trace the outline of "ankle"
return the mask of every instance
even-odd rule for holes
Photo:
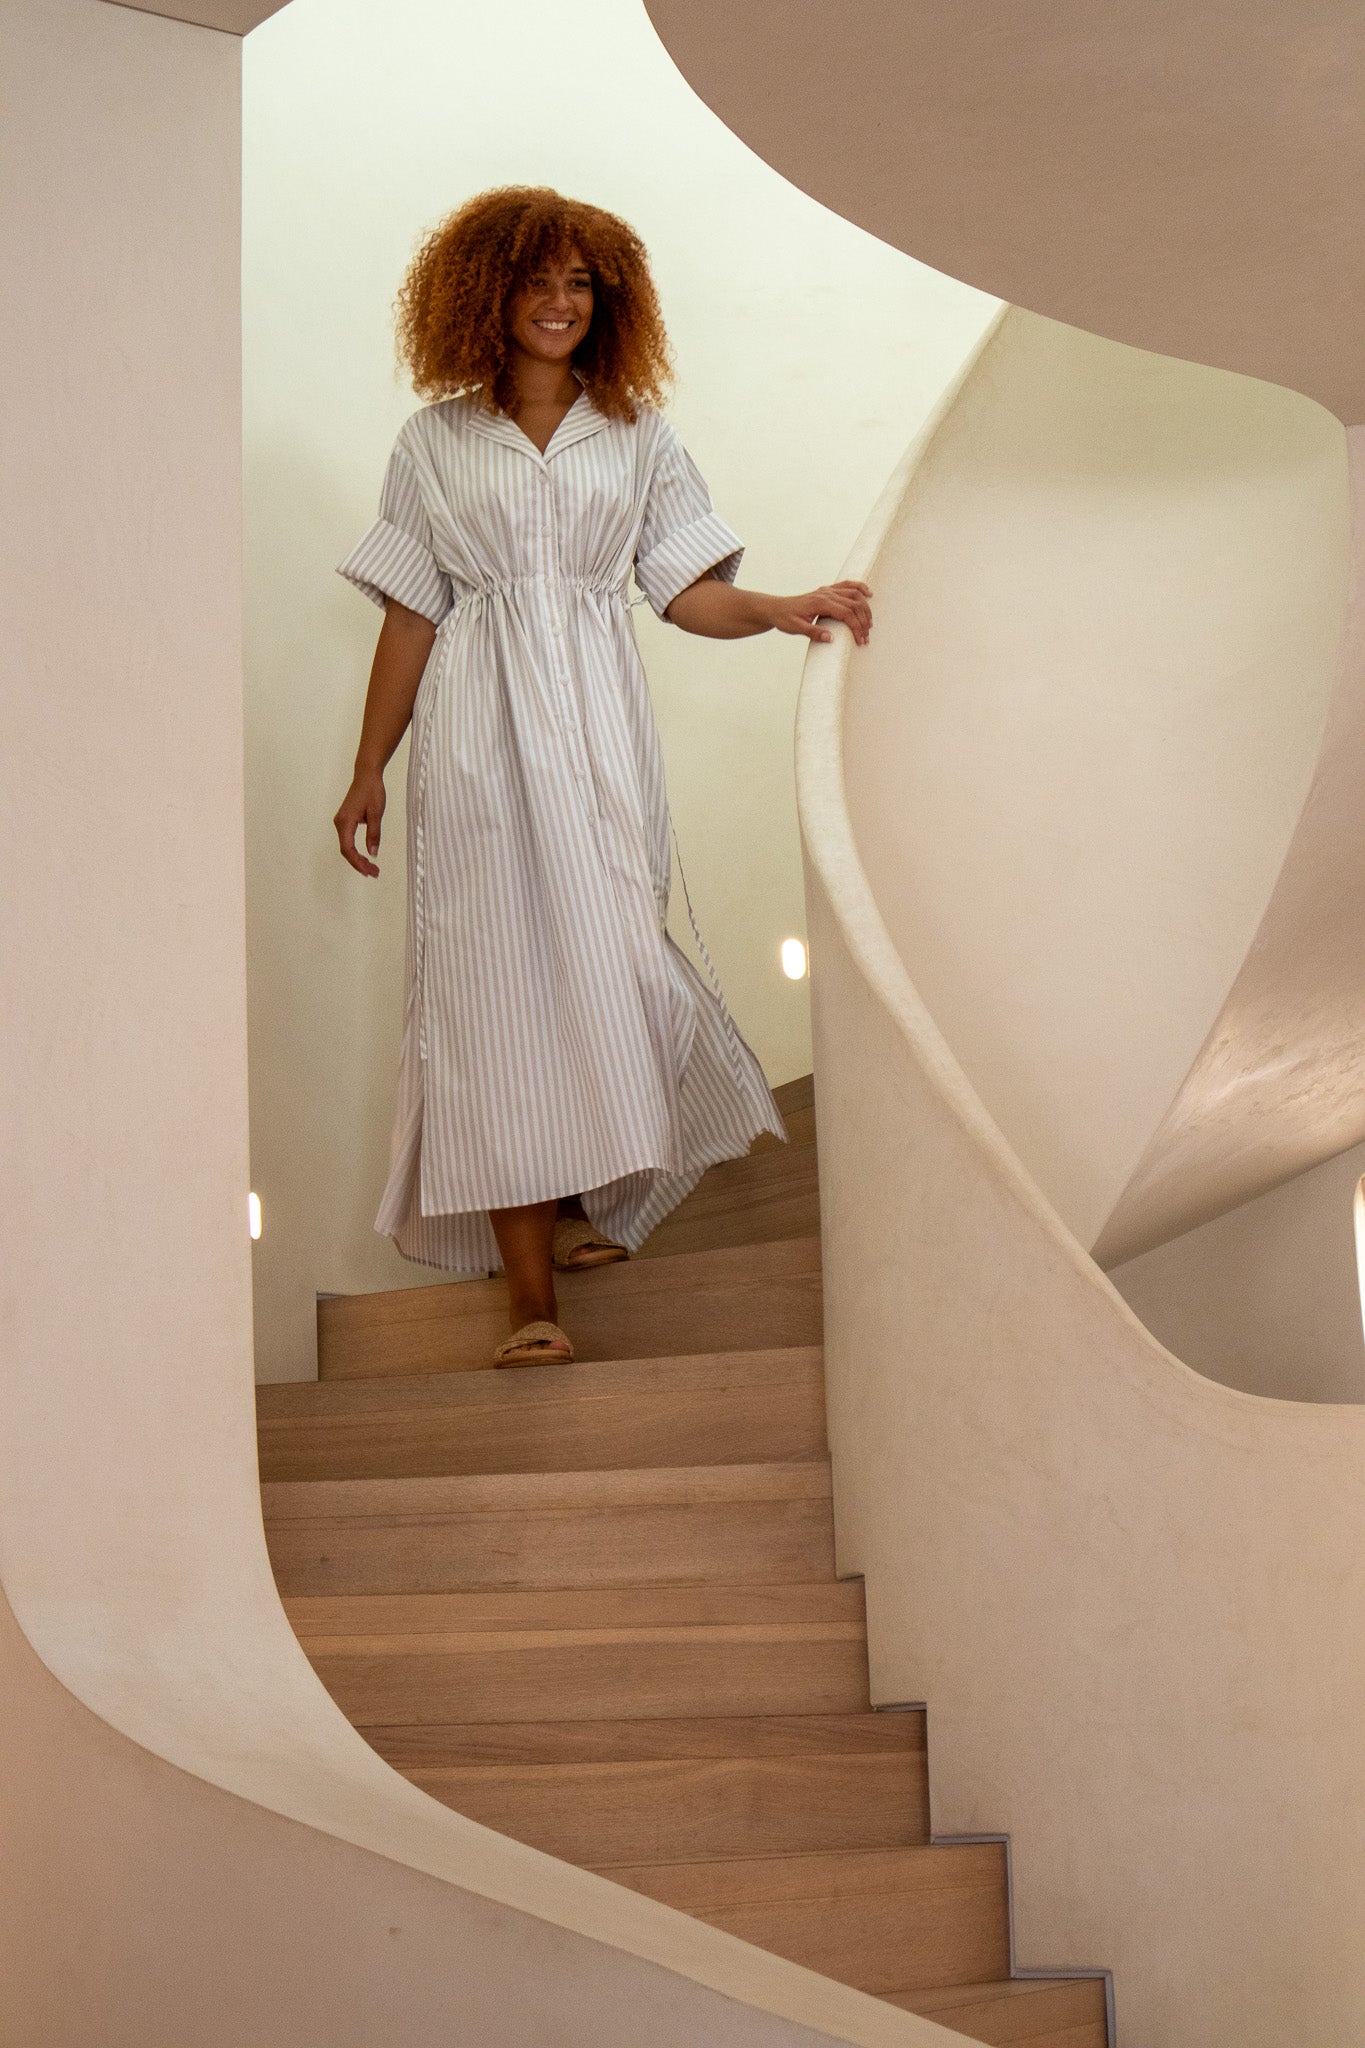
[[[514,1330],[531,1321],[544,1320],[553,1322],[557,1320],[557,1302],[555,1293],[552,1287],[548,1290],[509,1290],[508,1302],[510,1325]]]

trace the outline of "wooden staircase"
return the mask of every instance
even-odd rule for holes
[[[1008,1871],[1003,1842],[931,1843],[924,1713],[870,1709],[862,1583],[835,1578],[829,1466],[824,1433],[816,1150],[810,1079],[777,1091],[792,1138],[711,1170],[631,1263],[559,1278],[560,1309],[580,1362],[505,1372],[482,1369],[507,1328],[501,1279],[320,1302],[320,1381],[258,1390],[265,1527],[288,1615],[323,1683],[370,1744],[413,1783],[467,1816],[980,2041],[1045,2048],[1108,2048],[1103,1978],[1010,1979]]]

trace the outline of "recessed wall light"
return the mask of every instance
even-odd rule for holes
[[[781,959],[782,969],[787,978],[795,982],[805,977],[807,970],[807,954],[805,944],[798,938],[787,938],[781,944]]]
[[[259,1240],[262,1234],[262,1209],[259,1195],[253,1191],[248,1194],[248,1213],[250,1238],[254,1241]]]

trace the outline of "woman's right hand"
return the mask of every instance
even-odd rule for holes
[[[338,834],[341,854],[351,866],[364,876],[377,877],[379,869],[373,858],[367,859],[356,847],[356,833],[364,824],[366,849],[371,856],[377,855],[380,845],[382,818],[386,802],[386,795],[382,771],[357,769],[351,785],[333,821]]]

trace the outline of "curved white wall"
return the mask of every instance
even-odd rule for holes
[[[1365,427],[1345,432],[1351,503],[1351,575],[1338,676],[1313,780],[1265,916],[1217,1019],[1094,1247],[1097,1259],[1110,1269],[1352,1147],[1365,1138],[1365,1066],[1360,1057],[1360,1019],[1365,1001],[1365,894],[1358,881],[1365,864],[1365,810],[1359,798],[1365,779]]]
[[[737,135],[805,190],[916,257],[1016,304],[1163,355],[1223,366],[1310,394],[1348,423],[1365,422],[1365,277],[1357,261],[1365,186],[1365,45],[1341,0],[1203,0],[1197,8],[1153,0],[974,0],[965,8],[928,0],[852,0],[838,9],[836,38],[826,0],[646,0],[651,16],[684,74]]]
[[[8,671],[0,702],[0,750],[15,763],[2,933],[0,1198],[0,1839],[0,2032],[23,2048],[240,2048],[247,2040],[321,2048],[394,2037],[410,2048],[509,2048],[552,2038],[571,2048],[707,2043],[813,2048],[839,2041],[930,2048],[942,2031],[465,1821],[399,1778],[350,1729],[310,1669],[280,1607],[265,1552],[255,1458],[246,1200],[246,1062],[239,617],[238,47],[230,38],[91,0],[12,0],[0,19],[6,89],[4,270],[25,285],[0,306],[8,465],[3,502]]]
[[[749,543],[742,576],[755,588],[800,590],[833,577],[887,471],[995,310],[995,302],[916,263],[808,199],[745,148],[685,86],[636,0],[516,0],[473,10],[434,0],[295,0],[246,42],[245,202],[248,900],[253,1174],[266,1224],[255,1258],[258,1374],[269,1379],[313,1371],[313,1293],[431,1283],[371,1229],[387,1163],[403,980],[403,750],[391,767],[381,882],[363,883],[339,862],[329,821],[348,779],[378,615],[331,572],[371,516],[393,433],[417,402],[394,374],[389,305],[417,234],[472,191],[506,180],[544,180],[625,213],[652,251],[681,372],[673,413],[724,514]],[[736,1014],[775,1083],[809,1070],[808,990],[780,974],[780,940],[805,931],[789,738],[804,643],[776,634],[724,645],[664,627],[643,608],[634,614],[664,739],[672,805],[697,915]],[[672,921],[692,945],[679,887]]]
[[[1007,1825],[1014,1838],[1016,1952],[1022,1965],[1110,1964],[1123,2048],[1338,2048],[1358,2038],[1365,1991],[1359,1928],[1365,1905],[1365,1753],[1358,1738],[1365,1684],[1365,1412],[1257,1399],[1198,1378],[1144,1330],[1043,1196],[975,1093],[912,979],[919,960],[891,935],[877,905],[904,899],[915,850],[883,816],[869,835],[846,792],[865,787],[884,743],[859,701],[864,689],[916,691],[920,649],[905,624],[931,608],[894,536],[898,507],[917,519],[914,450],[847,567],[881,591],[881,624],[872,649],[855,651],[846,632],[808,657],[798,725],[798,791],[807,853],[826,1280],[826,1359],[840,1570],[866,1574],[874,1698],[931,1703],[936,1826],[951,1834]]]
[[[1298,1401],[1365,1402],[1365,1343],[1354,1222],[1354,1196],[1365,1167],[1364,1143],[1349,1149],[1122,1264],[1106,1269],[1117,1290],[1158,1340],[1202,1374],[1250,1393]]]
[[[1254,380],[1146,354],[1011,308],[934,438],[877,560],[877,625],[848,706],[848,802],[884,919],[930,1010],[1001,1128],[1081,1241],[1093,1241],[1204,1041],[1260,923],[1310,784],[1337,667],[1349,560],[1345,432],[1313,402]]]

